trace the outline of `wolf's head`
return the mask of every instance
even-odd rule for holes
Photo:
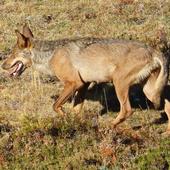
[[[16,76],[14,77],[21,75],[24,70],[28,67],[32,65],[32,59],[31,61],[32,54],[32,50],[31,52],[32,46],[33,35],[29,27],[25,24],[23,27],[23,33],[21,33],[17,30],[15,31],[17,38],[17,42],[13,48],[11,52],[7,58],[2,65],[2,67],[3,69],[8,71],[11,77],[12,76]]]

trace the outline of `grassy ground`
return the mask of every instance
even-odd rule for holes
[[[19,79],[10,79],[0,68],[0,158],[0,168],[3,169],[68,169],[98,169],[102,170],[115,169],[168,169],[170,164],[170,139],[162,138],[161,132],[165,131],[166,125],[163,120],[164,114],[160,111],[151,110],[145,98],[140,95],[138,89],[132,89],[131,94],[131,98],[134,108],[134,112],[133,116],[114,130],[109,129],[109,121],[115,116],[118,105],[114,93],[109,85],[106,88],[102,86],[94,89],[89,92],[88,99],[85,103],[85,107],[83,113],[78,117],[72,112],[64,119],[57,115],[52,109],[52,104],[56,95],[62,90],[62,83],[54,81],[50,78],[45,76],[40,76],[31,69],[27,70]],[[34,33],[35,37],[52,40],[60,38],[92,36],[95,37],[109,37],[139,40],[151,45],[155,45],[158,41],[159,31],[163,30],[167,33],[167,37],[170,37],[170,1],[138,0],[75,0],[70,1],[58,0],[29,0],[0,0],[0,58],[3,59],[5,54],[7,54],[14,44],[16,40],[14,30],[21,27],[24,22],[28,22]],[[71,104],[66,102],[64,108],[68,113]]]

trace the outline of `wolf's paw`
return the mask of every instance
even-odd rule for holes
[[[165,131],[165,132],[161,134],[163,138],[164,137],[170,137],[170,130],[169,130]]]

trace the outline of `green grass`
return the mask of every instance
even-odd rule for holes
[[[52,96],[60,93],[63,87],[61,82],[51,82],[49,77],[39,75],[30,69],[25,72],[19,79],[11,79],[6,76],[4,72],[0,68],[0,169],[63,169],[97,169],[101,170],[118,169],[168,169],[170,162],[170,143],[168,138],[162,138],[161,133],[165,131],[166,124],[159,124],[151,123],[160,118],[160,111],[148,109],[134,108],[134,115],[114,130],[109,127],[109,122],[118,113],[108,110],[106,114],[102,115],[102,103],[106,106],[105,98],[108,98],[108,103],[112,102],[114,107],[117,107],[117,102],[111,98],[112,91],[106,89],[106,95],[102,89],[99,96],[98,89],[92,91],[91,100],[86,101],[83,113],[79,116],[69,112],[71,104],[66,102],[64,109],[69,113],[67,117],[63,118],[56,114],[52,109],[52,105],[54,101]],[[169,1],[162,1],[146,0],[142,1],[124,0],[75,0],[71,1],[65,0],[48,0],[27,1],[1,0],[0,5],[0,55],[8,52],[14,44],[16,40],[14,29],[21,29],[24,22],[28,22],[36,38],[53,40],[58,38],[81,37],[89,36],[96,37],[110,37],[124,39],[132,39],[141,41],[147,44],[154,45],[159,41],[158,36],[160,30],[164,30],[169,38],[170,36],[170,18]]]

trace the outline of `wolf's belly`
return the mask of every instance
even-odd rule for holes
[[[98,83],[103,82],[108,82],[112,80],[112,75],[106,71],[104,70],[97,70],[95,71],[90,69],[86,70],[80,69],[79,72],[80,75],[83,80],[83,81],[88,82],[93,82],[93,81]]]
[[[101,61],[89,61],[83,60],[85,61],[78,61],[73,63],[73,65],[79,73],[84,82],[90,82],[94,81],[98,83],[101,82],[107,82],[112,80],[114,71],[116,69],[116,65],[115,65],[108,63],[104,63]]]

